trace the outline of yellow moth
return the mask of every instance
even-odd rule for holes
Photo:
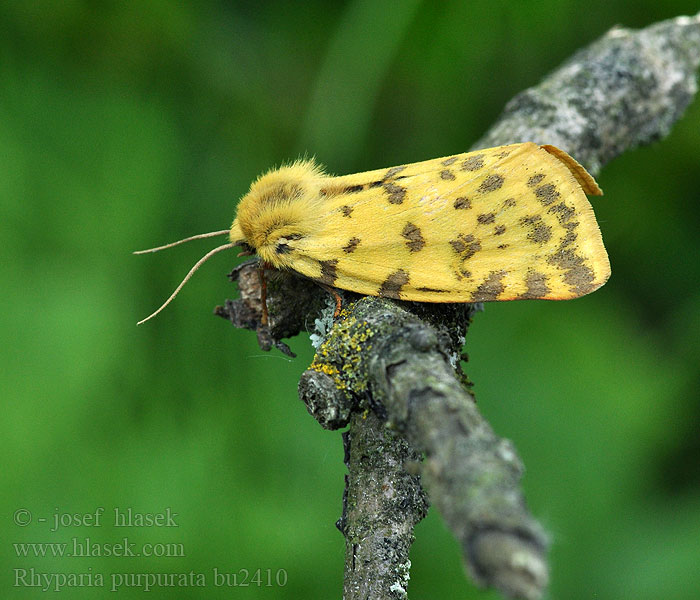
[[[258,254],[265,263],[279,269],[290,269],[325,285],[369,295],[424,302],[471,302],[525,299],[568,300],[591,292],[603,285],[610,275],[610,266],[593,210],[585,195],[603,194],[594,180],[580,164],[562,150],[529,142],[502,146],[389,168],[342,176],[328,176],[312,161],[299,161],[259,176],[240,202],[231,229],[191,238],[228,234],[230,242],[213,250],[196,264],[165,306],[200,265],[212,254],[238,245]]]

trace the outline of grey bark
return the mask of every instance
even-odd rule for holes
[[[413,527],[424,515],[427,506],[423,487],[460,543],[467,569],[478,584],[497,588],[508,597],[533,599],[541,597],[548,583],[547,534],[527,510],[519,483],[524,469],[511,443],[498,437],[479,414],[459,366],[460,352],[469,321],[478,307],[471,305],[433,306],[343,294],[345,308],[339,319],[332,319],[333,305],[317,287],[287,272],[273,279],[267,294],[271,316],[269,330],[260,326],[259,284],[255,265],[247,262],[231,274],[238,280],[241,298],[216,309],[237,326],[257,330],[262,348],[285,347],[279,340],[316,322],[317,354],[311,367],[303,374],[298,390],[310,413],[328,430],[351,425],[344,435],[348,470],[342,515],[338,525],[346,540],[344,599],[391,599],[405,598]],[[671,19],[638,31],[617,28],[575,55],[535,87],[521,93],[508,103],[501,118],[472,149],[523,141],[553,144],[569,152],[595,175],[610,160],[629,149],[664,137],[691,101],[697,90],[695,72],[700,62],[700,16]]]
[[[697,91],[696,71],[700,62],[700,14],[692,17],[679,17],[658,23],[641,30],[633,30],[617,27],[589,46],[579,51],[538,85],[519,94],[510,101],[498,121],[474,147],[479,148],[522,141],[552,144],[569,152],[594,175],[608,162],[628,150],[663,138],[687,108]]]

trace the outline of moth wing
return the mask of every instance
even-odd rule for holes
[[[601,194],[592,177],[566,153],[555,148],[522,143],[342,177],[329,178],[323,190],[325,197],[323,227],[294,243],[290,251],[294,269],[329,285],[362,293],[417,301],[446,302],[525,299],[569,299],[594,291],[608,279],[610,267],[593,211],[584,193]]]

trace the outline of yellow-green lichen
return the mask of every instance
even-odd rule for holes
[[[333,378],[337,388],[344,391],[363,392],[367,386],[364,365],[364,360],[372,346],[368,342],[375,332],[367,323],[358,320],[352,313],[353,303],[340,311],[339,319],[333,326],[327,337],[319,346],[310,368],[328,375]]]

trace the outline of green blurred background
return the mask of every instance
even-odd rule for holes
[[[236,201],[260,172],[303,153],[312,154],[338,174],[463,152],[484,133],[508,100],[616,24],[635,27],[698,10],[696,1],[397,2],[364,0],[349,2],[96,2],[0,2],[0,204],[3,366],[0,375],[2,598],[34,598],[43,594],[18,582],[15,568],[56,573],[103,573],[109,590],[111,573],[205,573],[207,587],[156,588],[153,598],[339,598],[342,584],[343,540],[333,523],[340,516],[344,469],[340,433],[322,431],[295,396],[298,378],[313,357],[306,335],[290,341],[298,359],[258,351],[254,334],[234,329],[210,313],[236,290],[224,276],[236,262],[233,253],[214,257],[158,319],[138,328],[134,324],[162,302],[191,265],[215,242],[199,242],[158,255],[135,258],[130,251],[229,226]],[[696,100],[666,140],[617,158],[597,177],[607,195],[593,201],[613,267],[612,279],[599,292],[576,301],[491,304],[475,320],[466,344],[479,405],[499,434],[513,439],[527,465],[525,485],[529,505],[553,535],[551,599],[696,599],[700,591],[699,215],[700,103]],[[498,598],[497,593],[477,591],[463,574],[458,546],[434,511],[416,528],[410,598]],[[134,544],[182,543],[185,557],[20,557],[14,544],[29,542],[118,542],[126,535]],[[286,586],[214,587],[213,569],[228,573],[285,570]],[[147,513],[176,512],[178,528],[111,528],[114,508]],[[103,506],[102,527],[66,526],[52,533],[53,515],[92,513]],[[124,583],[115,598],[142,598],[144,589]],[[101,590],[69,588],[63,597],[105,597]],[[15,510],[30,510],[32,523],[19,527]]]

